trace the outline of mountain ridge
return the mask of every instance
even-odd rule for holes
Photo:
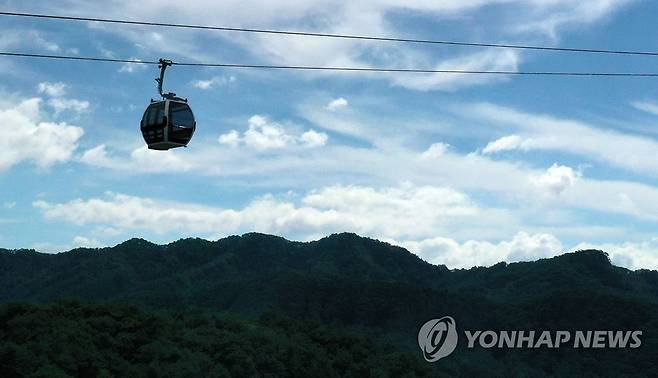
[[[0,283],[4,289],[0,294],[0,302],[23,298],[44,302],[64,295],[94,300],[117,299],[142,302],[158,306],[180,302],[208,305],[220,309],[259,309],[286,306],[282,299],[296,292],[298,296],[289,300],[295,303],[313,294],[296,289],[305,285],[325,292],[346,291],[348,287],[409,291],[429,289],[435,293],[466,293],[492,301],[499,301],[501,297],[512,297],[516,300],[534,298],[538,291],[548,296],[560,291],[599,290],[622,295],[649,295],[651,301],[658,301],[658,272],[646,270],[633,271],[612,265],[606,253],[598,250],[583,250],[531,262],[499,263],[492,266],[450,270],[443,265],[430,264],[402,247],[351,233],[333,234],[318,240],[309,242],[290,241],[281,237],[259,233],[248,233],[241,236],[231,236],[214,241],[197,238],[188,238],[161,245],[139,238],[130,239],[115,246],[96,249],[79,248],[57,254],[45,254],[28,250],[0,253]]]
[[[132,238],[112,246],[95,248],[91,247],[78,247],[65,251],[54,253],[47,253],[28,248],[12,249],[0,248],[0,253],[14,254],[19,253],[33,253],[41,255],[59,255],[86,251],[91,252],[102,252],[123,247],[151,247],[168,248],[191,242],[198,242],[210,244],[222,243],[224,241],[238,239],[242,240],[257,239],[268,242],[274,241],[295,244],[303,244],[312,245],[334,240],[344,240],[349,237],[359,240],[383,244],[389,247],[400,250],[417,257],[428,264],[453,271],[469,271],[474,269],[491,268],[502,264],[506,266],[539,262],[547,260],[564,259],[570,259],[577,261],[574,257],[580,257],[584,254],[592,254],[602,262],[606,262],[610,265],[620,269],[625,269],[631,272],[645,271],[652,272],[658,272],[658,270],[647,269],[643,268],[634,270],[616,266],[610,261],[609,256],[605,251],[593,249],[577,250],[560,254],[556,256],[542,258],[535,260],[512,262],[501,261],[489,266],[475,266],[468,268],[448,268],[443,264],[436,264],[430,263],[403,247],[376,239],[362,236],[350,232],[334,233],[314,241],[295,241],[274,235],[256,232],[250,232],[240,235],[232,235],[216,240],[210,240],[196,237],[182,238],[168,243],[158,244],[143,238]]]
[[[505,369],[522,365],[533,373],[526,376],[552,375],[550,371],[534,366],[538,355],[549,366],[559,366],[565,357],[581,371],[625,372],[642,363],[646,372],[654,368],[651,351],[658,347],[658,272],[645,270],[630,271],[613,265],[605,252],[593,250],[579,251],[533,262],[499,263],[492,266],[450,270],[444,266],[432,265],[403,248],[349,233],[335,234],[313,242],[297,242],[270,235],[252,233],[213,241],[190,238],[159,245],[140,239],[131,239],[115,246],[99,249],[80,248],[58,254],[44,254],[32,251],[0,253],[0,304],[18,301],[48,304],[61,299],[75,299],[100,303],[128,303],[152,310],[200,309],[232,314],[249,319],[256,319],[269,310],[295,320],[310,321],[349,329],[417,352],[418,328],[429,320],[449,315],[457,319],[460,329],[483,330],[547,329],[552,330],[616,330],[639,329],[644,331],[643,352],[616,354],[614,350],[578,352],[574,354],[522,351],[507,359],[507,352],[496,351],[473,354],[463,350],[442,366],[483,376],[505,376]],[[495,374],[472,366],[472,358],[481,359],[478,366],[498,366]],[[616,361],[601,368],[590,365],[594,361]],[[578,353],[591,353],[581,362]]]

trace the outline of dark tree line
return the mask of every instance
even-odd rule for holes
[[[460,329],[485,330],[643,330],[642,347],[634,350],[465,350],[462,342],[453,355],[432,366],[423,362],[419,365],[443,376],[653,376],[658,365],[658,271],[631,271],[612,265],[604,251],[581,251],[530,263],[498,264],[491,267],[455,270],[429,264],[404,249],[351,234],[334,235],[316,242],[300,243],[262,234],[250,234],[212,242],[190,238],[162,246],[136,238],[112,248],[75,250],[57,255],[40,254],[33,251],[0,251],[0,303],[19,301],[47,304],[62,298],[81,299],[112,308],[115,301],[137,305],[141,326],[133,329],[135,335],[122,337],[150,340],[149,324],[172,324],[179,309],[195,309],[214,318],[219,313],[234,315],[239,325],[263,327],[277,335],[286,334],[285,328],[262,323],[261,315],[269,310],[286,317],[291,326],[302,327],[301,334],[316,334],[304,324],[324,324],[358,339],[374,340],[379,344],[390,343],[416,357],[421,355],[415,340],[419,327],[427,320],[447,315],[455,318]],[[310,339],[318,342],[328,356],[321,361],[347,360],[363,355],[359,348],[347,346],[329,352],[318,339]],[[146,349],[133,348],[136,355],[158,349],[188,353],[178,336]],[[254,357],[248,365],[261,374],[286,375],[273,368]],[[401,371],[416,372],[416,360],[393,359]],[[277,358],[284,367],[292,369],[298,362]],[[19,359],[25,354],[20,348],[6,356]],[[210,369],[206,359],[200,357],[200,362],[191,365]],[[140,363],[140,372],[155,370],[152,365]],[[162,369],[166,369],[170,361],[163,356]],[[336,373],[340,363],[327,371]],[[101,323],[98,332],[110,326]],[[224,339],[237,342],[228,335]],[[239,355],[250,352],[240,349]]]
[[[391,346],[375,343],[360,335],[314,323],[292,321],[272,313],[266,313],[254,322],[210,312],[144,312],[133,306],[116,304],[85,304],[73,301],[64,301],[48,305],[8,304],[0,306],[0,377],[111,377],[324,377],[403,377],[430,376],[429,367],[415,356]]]

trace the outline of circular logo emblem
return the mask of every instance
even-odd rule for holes
[[[426,361],[430,362],[434,362],[451,354],[456,348],[458,340],[458,336],[456,328],[456,322],[451,316],[446,316],[439,319],[434,319],[427,322],[421,327],[418,336],[418,342]]]

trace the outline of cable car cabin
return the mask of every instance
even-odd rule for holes
[[[185,101],[177,99],[164,99],[164,100],[152,102],[145,111],[141,123],[141,131],[144,139],[147,144],[149,149],[158,150],[168,150],[172,148],[187,146],[193,135],[196,127],[195,119],[191,109]]]

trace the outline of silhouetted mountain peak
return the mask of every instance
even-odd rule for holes
[[[241,236],[236,237],[246,242],[254,242],[261,243],[265,242],[280,243],[293,243],[293,242],[279,236],[269,234],[254,232],[249,232],[251,233],[246,233]]]
[[[397,252],[403,254],[407,254],[415,256],[407,250],[401,247],[392,245],[389,243],[375,239],[364,237],[354,233],[345,232],[343,233],[335,233],[314,242],[308,243],[323,246],[329,246],[349,248],[357,252],[365,252],[370,251],[374,248],[375,251],[382,252]]]
[[[585,268],[597,270],[608,270],[613,268],[609,255],[605,252],[599,250],[590,249],[586,250],[580,250],[558,256],[553,259],[557,262],[562,263],[574,264]]]
[[[163,246],[167,248],[173,248],[191,246],[210,246],[213,242],[200,238],[182,238],[177,240]],[[148,240],[147,243],[151,243]]]
[[[344,232],[340,233],[334,233],[319,240],[329,240],[352,241],[374,241],[379,242],[378,240],[372,239],[358,235],[359,234],[348,232]]]
[[[574,255],[580,258],[584,257],[588,259],[595,259],[602,263],[611,264],[608,253],[600,250],[590,249],[585,250],[578,250],[572,253]]]
[[[158,245],[142,238],[132,238],[115,246],[114,248],[121,248],[142,247],[149,247],[158,246]]]

